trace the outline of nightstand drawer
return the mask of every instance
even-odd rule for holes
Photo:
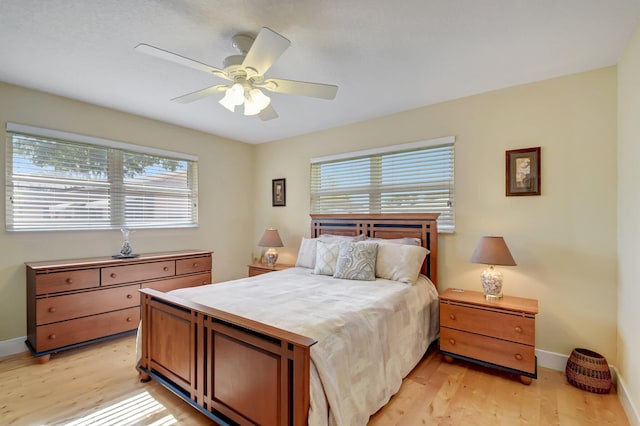
[[[101,285],[104,286],[143,280],[175,276],[175,260],[161,262],[152,262],[145,264],[109,267],[101,269]]]
[[[76,290],[99,287],[100,281],[100,277],[98,269],[87,269],[85,270],[79,270],[40,274],[36,275],[36,294],[39,295]]]
[[[494,338],[441,327],[440,332],[440,350],[487,362],[525,372],[532,374],[536,372],[535,363],[535,350],[533,346],[530,346]]]
[[[440,322],[441,326],[459,330],[472,332],[478,334],[488,335],[497,338],[529,345],[535,345],[535,320],[531,317],[526,317],[521,314],[512,314],[504,311],[500,312],[485,309],[468,307],[445,303],[440,303]]]
[[[137,306],[140,304],[139,288],[140,284],[136,284],[126,286],[100,290],[40,299],[36,300],[37,321],[37,325],[46,324],[75,318],[84,317],[101,313]]]
[[[118,311],[41,326],[37,328],[36,335],[37,344],[36,351],[45,351],[61,347],[102,337],[105,335],[110,335],[136,329],[140,320],[140,308],[136,307]]]

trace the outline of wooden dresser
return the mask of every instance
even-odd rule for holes
[[[535,353],[535,316],[538,312],[538,300],[506,296],[498,301],[487,301],[481,292],[448,289],[440,295],[440,351],[448,362],[458,358],[518,374],[523,384],[530,384],[532,378],[537,378],[537,363]]]
[[[285,264],[276,264],[273,266],[269,266],[263,263],[255,263],[248,266],[249,270],[248,271],[248,276],[250,277],[276,271],[284,270],[292,267],[295,265]]]
[[[151,288],[165,292],[174,289],[212,283],[212,251],[184,251],[143,254],[136,258],[116,259],[109,257],[64,260],[45,262],[26,262],[27,286],[27,320],[28,334],[26,344],[40,362],[47,362],[53,353],[136,330],[140,319],[140,297],[138,292],[139,288]]]

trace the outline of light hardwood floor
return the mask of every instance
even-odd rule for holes
[[[211,423],[206,417],[155,382],[140,383],[134,366],[135,336],[121,338],[53,355],[49,364],[40,364],[26,353],[0,359],[0,425],[154,425],[207,425]],[[431,350],[403,382],[401,389],[382,410],[372,417],[369,424],[373,426],[394,425],[629,425],[615,393],[600,395],[588,393],[569,385],[561,372],[539,368],[539,378],[529,386],[522,385],[515,377],[472,365],[457,362],[450,364],[443,362],[441,356]]]

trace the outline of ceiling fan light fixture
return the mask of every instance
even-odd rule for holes
[[[248,90],[245,98],[244,109],[244,115],[255,115],[259,113],[270,104],[270,98],[262,93],[259,89],[253,88],[254,89]]]
[[[219,103],[220,104],[230,111],[233,112],[235,111],[235,106],[236,106],[235,102],[232,101],[232,97],[230,94],[230,90],[226,90],[224,97],[218,101]]]
[[[270,103],[271,99],[258,89],[254,88],[249,91],[249,96],[254,104],[255,104],[260,111],[267,107]]]
[[[233,113],[235,110],[235,106],[240,105],[244,102],[244,87],[238,83],[234,83],[230,88],[225,91],[225,95],[219,102],[219,103]]]

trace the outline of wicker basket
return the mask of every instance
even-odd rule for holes
[[[607,361],[603,356],[595,352],[581,348],[575,348],[572,352],[567,362],[565,371],[569,383],[583,390],[594,393],[603,394],[609,393],[612,385],[611,375]]]

